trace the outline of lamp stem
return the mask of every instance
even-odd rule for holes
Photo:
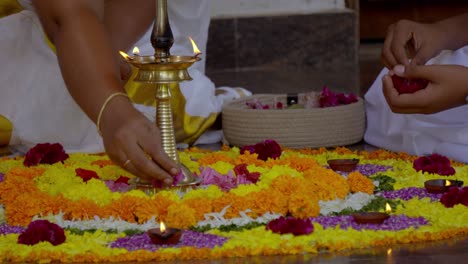
[[[174,42],[174,37],[170,25],[168,16],[167,5],[167,0],[156,0],[156,17],[154,23],[153,30],[151,36],[151,43],[155,51],[155,58],[162,59],[170,57],[170,49]]]
[[[165,151],[169,157],[173,159],[175,162],[179,162],[179,159],[177,151],[176,143],[173,120],[173,115],[172,111],[171,102],[172,96],[170,90],[170,84],[166,83],[156,83],[156,96],[155,94],[156,101],[156,123],[161,133],[161,140],[162,146]]]

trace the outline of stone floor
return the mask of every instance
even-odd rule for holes
[[[195,264],[222,264],[245,263],[273,264],[298,263],[314,263],[337,264],[350,263],[371,264],[375,263],[398,264],[430,264],[465,263],[468,258],[468,239],[462,240],[440,241],[436,242],[421,244],[397,245],[393,247],[366,249],[336,253],[329,253],[325,252],[314,255],[310,254],[286,256],[277,256],[241,258],[224,259],[208,261],[188,261],[176,262],[182,264],[186,263]]]

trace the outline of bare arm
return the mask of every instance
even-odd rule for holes
[[[456,16],[437,22],[437,27],[439,27],[442,32],[447,32],[446,38],[445,49],[449,49],[454,50],[462,47],[468,44],[468,34],[467,30],[468,26],[468,13],[467,13]]]
[[[123,29],[121,37],[118,33],[118,25],[119,11],[124,6],[111,6],[106,12],[104,0],[32,0],[47,35],[55,45],[62,75],[70,94],[82,109],[92,120],[96,122],[102,106],[108,97],[115,93],[124,91],[120,77],[118,59],[115,49],[130,45],[144,29]],[[160,132],[158,128],[133,107],[130,101],[123,97],[115,97],[108,104],[101,117],[100,127],[107,154],[115,162],[139,177],[147,180],[156,179],[162,181],[166,184],[171,184],[173,180],[170,174],[177,174],[178,168],[174,161],[169,158],[162,148]],[[115,17],[111,9],[116,11]]]
[[[70,93],[83,110],[95,122],[100,108],[107,97],[114,92],[123,91],[120,82],[119,72],[113,51],[110,36],[103,22],[104,12],[104,0],[34,0],[33,3],[48,37],[55,44],[62,74]],[[118,98],[120,102],[124,98]],[[128,107],[132,107],[128,102]]]
[[[110,33],[115,52],[121,50],[125,51],[129,50],[136,41],[141,38],[148,28],[151,26],[155,16],[156,5],[154,0],[140,0],[136,1],[122,0],[106,0],[105,2],[104,21]]]
[[[131,66],[119,55],[118,51],[128,51],[137,40],[140,39],[152,23],[155,15],[155,7],[156,5],[154,0],[140,0],[137,2],[129,0],[105,0],[104,13],[104,22],[109,32],[114,51],[114,55],[119,63],[121,79],[125,81],[129,79],[131,75]]]

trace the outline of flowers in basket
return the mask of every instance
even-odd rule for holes
[[[352,93],[347,94],[343,93],[335,93],[326,86],[324,86],[321,92],[316,92],[314,91],[297,95],[298,96],[288,96],[288,101],[287,99],[286,105],[278,98],[273,98],[273,102],[269,104],[262,102],[257,98],[255,98],[246,102],[246,106],[251,109],[298,109],[302,108],[306,109],[315,108],[321,108],[337,106],[350,104],[358,101],[358,97]]]

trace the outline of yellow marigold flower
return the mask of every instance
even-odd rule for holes
[[[233,170],[234,166],[232,163],[228,163],[223,161],[219,161],[211,165],[210,168],[214,169],[216,171],[221,174],[225,175],[229,173],[229,172]]]
[[[374,192],[374,185],[372,181],[368,178],[364,176],[358,171],[353,171],[355,172],[352,172],[348,175],[347,182],[350,188],[353,193],[361,192],[369,194],[373,194]]]

